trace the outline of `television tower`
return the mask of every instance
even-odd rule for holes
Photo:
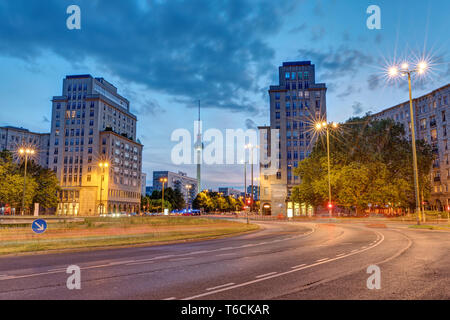
[[[200,99],[198,102],[198,127],[197,140],[194,146],[197,158],[197,193],[201,193],[201,167],[202,155],[202,151],[204,147],[202,141],[202,129],[200,115]]]

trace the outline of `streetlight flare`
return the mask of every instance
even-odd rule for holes
[[[409,68],[409,64],[405,62],[403,64],[402,62],[401,69],[404,70],[408,70]]]
[[[398,75],[399,71],[397,66],[391,66],[388,71],[389,76],[392,77],[396,77]]]
[[[421,74],[425,73],[425,72],[428,68],[428,63],[426,61],[422,61],[418,63],[417,68],[419,74]]]

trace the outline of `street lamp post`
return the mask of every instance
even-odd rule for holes
[[[331,127],[336,128],[338,127],[337,123],[332,123],[320,122],[315,125],[316,131],[320,131],[324,128],[326,129],[327,151],[327,161],[328,181],[329,201],[327,207],[328,207],[329,215],[330,219],[332,216],[332,211],[333,205],[332,205],[331,184],[331,176],[330,153],[330,149],[329,128]]]
[[[21,148],[18,153],[24,156],[24,180],[23,189],[22,206],[21,215],[24,215],[25,211],[25,202],[26,186],[27,166],[28,160],[28,156],[33,155],[35,152],[35,150],[28,148],[27,149]]]
[[[99,165],[102,171],[100,182],[100,214],[101,216],[104,212],[103,197],[103,185],[105,169],[109,167],[109,163],[105,162],[100,162]]]
[[[164,184],[169,180],[166,178],[162,178],[161,177],[160,182],[162,182],[162,213],[164,216]]]
[[[250,150],[251,171],[251,197],[250,212],[253,213],[254,195],[254,173],[253,175],[254,169],[254,156],[253,158],[254,149],[258,148],[258,146],[254,146],[251,144],[247,144],[245,147],[245,148]]]
[[[410,69],[408,63],[403,63],[400,67],[394,66],[390,67],[388,71],[390,77],[392,78],[396,77],[400,75],[407,75],[408,79],[409,95],[410,109],[411,129],[411,135],[413,159],[414,181],[416,204],[417,220],[417,224],[420,225],[421,221],[421,216],[420,199],[419,190],[418,167],[417,160],[416,141],[415,128],[414,115],[414,111],[412,98],[412,94],[411,75],[417,73],[420,75],[424,74],[428,68],[428,64],[424,61],[418,63],[414,69]]]

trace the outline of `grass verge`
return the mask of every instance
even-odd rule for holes
[[[0,229],[0,255],[42,251],[101,247],[148,244],[153,245],[174,242],[192,241],[234,235],[259,229],[258,225],[239,223],[239,222],[188,217],[134,217],[117,219],[105,218],[86,218],[83,222],[65,223],[57,223],[49,225],[49,229],[44,234],[38,235],[33,234],[30,228],[20,228],[16,227]]]

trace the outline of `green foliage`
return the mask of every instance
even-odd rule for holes
[[[29,209],[36,202],[45,208],[52,208],[57,206],[57,192],[59,189],[59,184],[57,179],[53,172],[36,165],[29,161],[27,165],[26,191],[25,196],[25,207]],[[12,207],[20,208],[22,204],[24,181],[24,163],[18,164],[14,162],[11,152],[3,150],[0,154],[0,203],[8,204]]]
[[[413,177],[411,142],[404,138],[404,126],[395,123],[391,120],[374,120],[367,117],[351,119],[341,126],[338,131],[330,131],[331,173],[332,198],[334,203],[342,207],[355,208],[357,213],[371,206],[388,206],[400,208],[413,208],[415,204],[414,182]],[[310,157],[299,163],[299,167],[295,169],[295,174],[301,178],[301,183],[293,189],[292,196],[294,201],[311,205],[316,207],[327,203],[328,197],[328,177],[326,143],[320,135]],[[417,149],[420,187],[426,197],[430,191],[429,175],[433,158],[431,147],[423,141],[417,141]]]
[[[225,212],[230,212],[240,210],[244,205],[242,199],[237,199],[233,197],[229,196],[225,197],[219,193],[213,192],[209,192],[203,191],[197,195],[193,202],[193,209],[201,209],[207,212],[212,212],[216,211]]]
[[[184,197],[180,190],[176,189],[175,190],[171,188],[166,188],[164,191],[164,197],[165,203],[167,200],[170,204],[170,207],[174,210],[180,210],[185,208],[186,207],[186,203],[184,199]],[[145,197],[147,198],[155,200],[161,200],[162,198],[162,191],[160,191],[154,190],[156,191],[153,191],[152,195],[148,197],[149,196]]]

